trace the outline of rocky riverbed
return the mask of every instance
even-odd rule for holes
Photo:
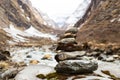
[[[11,63],[10,66],[8,61],[4,61],[6,63],[8,63],[7,67],[8,65],[9,67],[4,70],[3,71],[1,74],[1,80],[13,80],[11,79],[20,80],[120,80],[120,63],[119,56],[112,55],[114,56],[106,55],[102,55],[108,57],[103,57],[106,59],[99,59],[99,57],[92,56],[90,55],[86,55],[89,53],[86,51],[80,51],[66,52],[62,51],[60,52],[54,51],[54,49],[50,48],[53,46],[45,46],[41,47],[14,47],[10,49],[10,52],[11,58],[9,59]],[[72,64],[72,66],[69,62],[69,60],[72,61],[76,60],[79,62],[80,59],[85,60],[88,60],[88,62],[86,61],[84,62],[87,63],[89,63],[89,60],[92,60],[93,62],[98,63],[98,68],[96,69],[92,68],[95,70],[93,73],[83,73],[71,74],[67,73],[67,74],[56,73],[55,67],[59,64],[54,58],[56,55],[61,56],[58,58],[63,58],[62,62],[68,60],[68,63],[66,63],[72,67],[77,64]],[[112,57],[113,60],[108,60],[109,56]],[[95,54],[95,51],[91,53],[94,54]],[[0,62],[0,67],[2,66]],[[99,54],[97,51],[96,54]],[[65,58],[65,60],[64,60],[64,56]],[[63,66],[65,65],[63,64],[62,64]],[[91,67],[90,71],[92,69]],[[3,69],[5,68],[0,68]],[[67,67],[66,70],[68,69]],[[77,69],[79,70],[78,67]],[[65,71],[68,72],[70,71]],[[9,75],[12,74],[14,75]],[[52,51],[50,50],[52,49]],[[62,57],[61,55],[62,53]],[[14,67],[13,65],[14,63]],[[16,67],[15,65],[16,63]]]
[[[29,47],[21,47],[15,46],[8,49],[8,51],[1,51],[0,54],[0,69],[1,71],[0,76],[1,80],[120,80],[120,49],[118,48],[114,49],[110,48],[107,49],[93,48],[87,43],[82,43],[84,44],[80,45],[76,42],[76,38],[77,28],[72,28],[65,32],[65,34],[59,38],[57,46],[56,44],[52,45],[46,45],[39,47],[33,47],[35,46]]]

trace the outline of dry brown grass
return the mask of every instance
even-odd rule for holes
[[[7,36],[5,31],[1,29],[0,30],[0,49],[4,49],[10,45],[7,44],[7,40],[8,40],[12,39],[8,36]]]
[[[91,14],[87,20],[87,21],[82,27],[77,34],[77,42],[81,43],[84,42],[91,42],[95,44],[104,44],[106,45],[110,43],[115,45],[115,44],[119,46],[120,48],[120,20],[119,22],[120,16],[119,17],[120,11],[120,0],[104,0],[103,4],[102,4],[93,11],[95,12]],[[111,20],[115,20],[113,21],[111,23]]]
[[[19,42],[13,45],[13,46],[26,47],[30,47],[35,46],[38,47],[36,46],[49,45],[55,43],[55,41],[52,41],[52,40],[48,38],[44,38],[32,37],[24,37],[29,40],[25,42]]]

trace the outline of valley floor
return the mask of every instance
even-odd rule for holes
[[[56,52],[54,49],[53,50],[51,45],[45,45],[47,46],[37,47],[14,47],[9,50],[11,54],[11,59],[13,63],[17,63],[17,67],[19,63],[19,65],[18,69],[21,68],[25,68],[22,71],[18,72],[15,78],[15,80],[42,80],[38,78],[37,79],[36,75],[41,74],[46,74],[52,72],[56,72],[53,70],[57,63],[55,59],[54,60],[54,56],[59,52]],[[97,62],[98,62],[98,68],[94,73],[88,74],[84,74],[70,75],[66,75],[60,76],[61,79],[55,79],[53,78],[55,78],[55,76],[53,77],[52,78],[55,80],[59,80],[63,79],[61,80],[119,80],[120,78],[120,60],[118,60],[114,58],[114,60],[109,62],[105,61],[98,60],[98,59],[92,56],[91,57],[89,56],[85,56],[84,53],[86,53],[86,51],[76,51],[72,52],[69,52],[73,54],[77,53],[82,54],[84,55],[81,56],[87,59],[92,59]],[[11,68],[8,68],[8,70],[11,70],[12,68],[16,68],[15,66]],[[5,74],[5,72],[0,74],[2,75],[2,78],[4,73]],[[6,79],[9,80],[13,80],[11,79]],[[9,66],[14,66],[12,65],[11,65]],[[11,74],[13,73],[12,71]],[[5,77],[6,75],[4,75]],[[46,80],[45,78],[44,80]],[[53,79],[51,79],[49,79],[51,80]],[[8,73],[7,75],[8,76]]]

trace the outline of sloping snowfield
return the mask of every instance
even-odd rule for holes
[[[20,42],[25,42],[28,40],[24,38],[25,37],[38,37],[41,38],[39,37],[45,38],[49,38],[53,40],[57,40],[57,39],[56,35],[49,34],[47,33],[43,33],[39,31],[32,26],[28,29],[24,31],[21,31],[15,28],[14,25],[10,24],[9,27],[10,28],[4,28],[4,29],[8,34],[10,36],[15,40],[13,41]],[[23,35],[24,37],[22,37]]]

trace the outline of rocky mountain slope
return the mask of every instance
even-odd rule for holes
[[[42,44],[44,40],[48,40],[46,41],[48,42],[52,41],[49,39],[52,39],[52,34],[54,38],[55,37],[54,32],[55,34],[55,30],[50,27],[46,24],[45,26],[44,22],[45,24],[45,21],[40,14],[34,7],[33,9],[31,2],[28,0],[0,0],[0,30],[1,28],[0,32],[2,36],[1,35],[1,40],[6,41],[11,41],[8,39],[10,39],[14,42],[32,42],[37,41],[41,43],[42,41]],[[4,31],[4,36],[3,34]],[[24,39],[25,41],[22,40]],[[46,35],[43,35],[44,34]]]
[[[83,0],[83,2],[79,4],[75,11],[71,14],[73,15],[71,15],[67,18],[66,19],[66,20],[63,26],[66,27],[74,26],[74,25],[78,20],[82,18],[87,10],[87,8],[88,10],[91,5],[92,0],[91,2],[91,0]]]
[[[79,43],[86,42],[99,43],[97,44],[101,43],[107,45],[107,44],[111,45],[115,44],[113,45],[119,45],[120,47],[120,4],[119,6],[120,2],[119,0],[93,0],[92,6],[88,11],[87,13],[89,12],[90,14],[86,14],[82,19],[77,22],[75,26],[79,26],[80,27],[79,31],[77,35],[77,40]],[[84,22],[85,22],[82,26],[80,25]]]

